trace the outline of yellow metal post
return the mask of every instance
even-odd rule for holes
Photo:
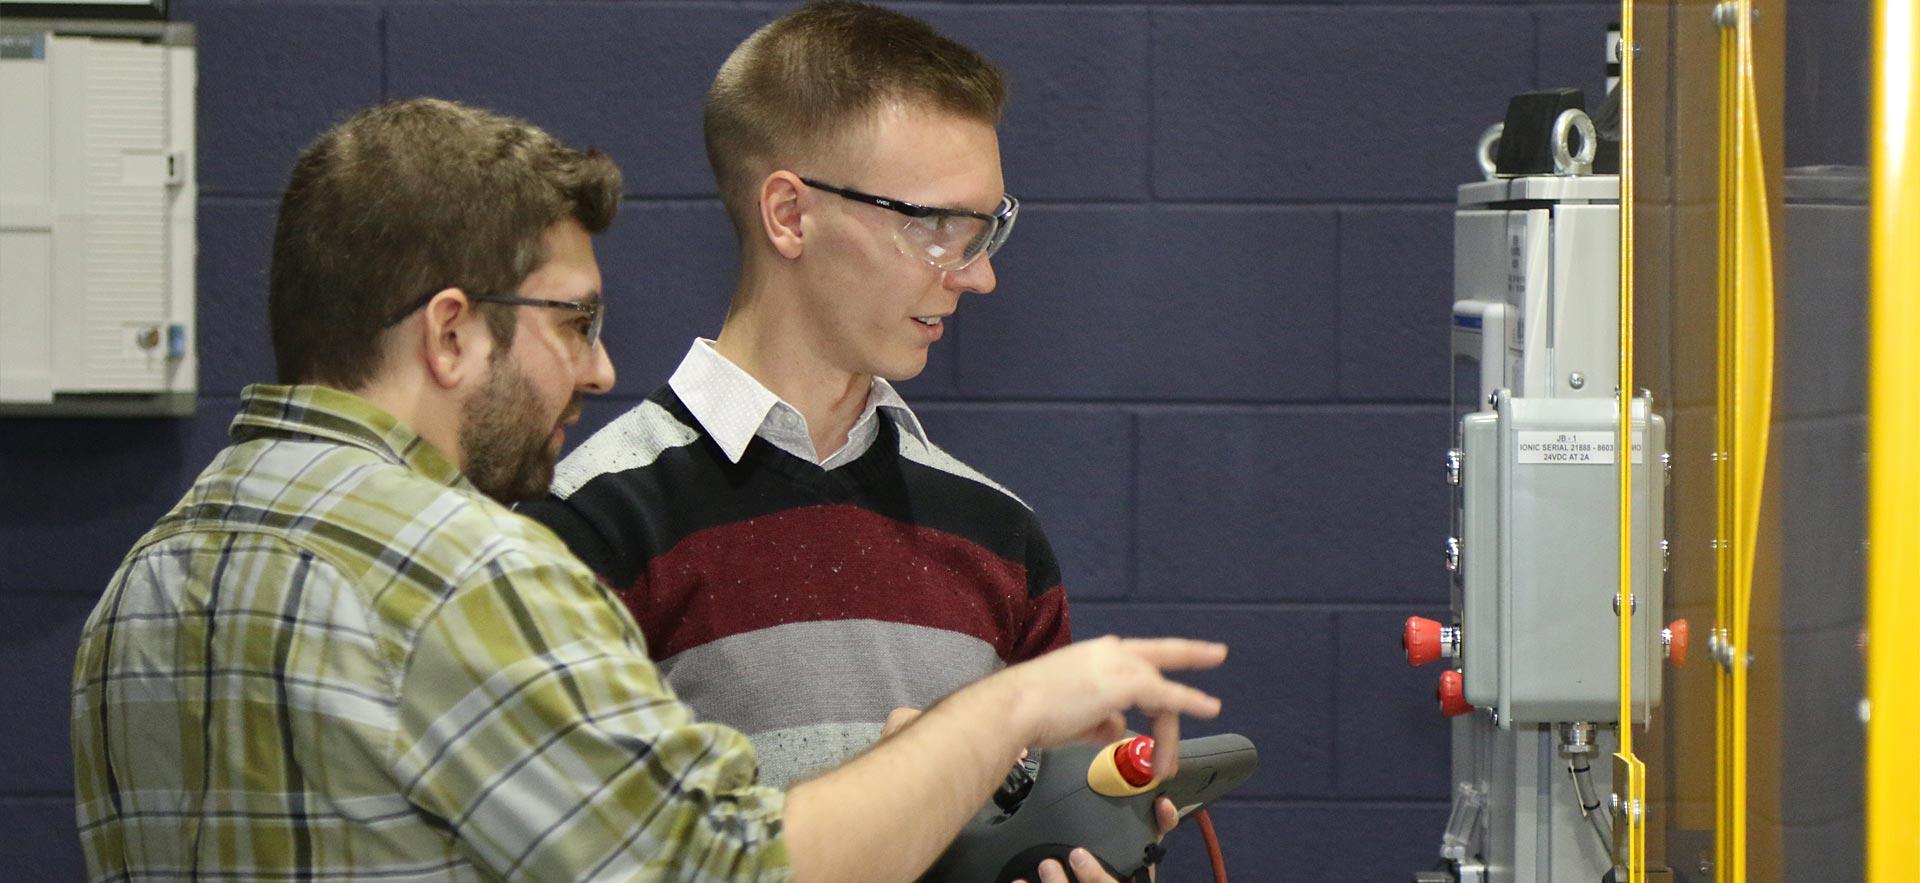
[[[1920,458],[1915,457],[1915,439],[1920,439],[1920,137],[1914,118],[1920,26],[1915,0],[1879,0],[1876,10],[1871,175],[1871,269],[1868,458],[1868,589],[1869,639],[1867,679],[1871,712],[1867,743],[1867,866],[1869,883],[1905,883],[1920,867],[1920,760],[1915,734],[1920,732],[1920,684],[1906,640],[1920,628],[1920,516],[1913,507],[1920,498]]]
[[[1632,404],[1635,393],[1633,363],[1634,267],[1633,255],[1634,183],[1634,58],[1637,48],[1634,29],[1634,0],[1621,0],[1621,144],[1619,184],[1620,252],[1619,279],[1619,366],[1616,398],[1619,406],[1615,452],[1619,479],[1619,542],[1617,611],[1619,622],[1619,746],[1615,768],[1625,774],[1626,781],[1614,783],[1625,798],[1625,863],[1628,883],[1645,883],[1645,765],[1634,753],[1632,622],[1633,618],[1632,551]]]
[[[1735,224],[1736,163],[1738,118],[1737,36],[1723,25],[1720,31],[1719,147],[1719,195],[1718,328],[1714,464],[1716,495],[1715,561],[1716,583],[1716,615],[1710,643],[1717,648],[1729,645],[1734,604],[1732,553],[1732,485],[1729,453],[1732,448],[1733,345]],[[1716,668],[1716,714],[1717,724],[1716,879],[1721,883],[1744,881],[1744,803],[1739,792],[1744,787],[1744,764],[1736,760],[1735,732],[1744,730],[1744,716],[1735,714],[1735,689],[1731,674],[1724,666]]]

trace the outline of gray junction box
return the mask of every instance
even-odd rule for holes
[[[1618,723],[1618,478],[1615,449],[1618,418],[1612,401],[1600,399],[1527,399],[1498,394],[1491,409],[1462,417],[1462,549],[1458,566],[1462,579],[1461,665],[1467,702],[1496,711],[1503,726],[1567,722]],[[1634,465],[1643,467],[1633,476],[1634,590],[1634,652],[1640,656],[1638,671],[1657,671],[1655,612],[1662,607],[1659,555],[1647,538],[1651,525],[1663,524],[1662,494],[1648,494],[1645,399],[1634,401]],[[1660,679],[1641,676],[1635,683],[1635,717],[1640,723],[1659,700]],[[1664,450],[1664,421],[1655,417],[1653,450]]]

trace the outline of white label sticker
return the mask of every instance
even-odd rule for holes
[[[1524,464],[1583,464],[1610,465],[1615,463],[1615,433],[1607,431],[1519,431],[1519,463]],[[1638,464],[1644,462],[1643,442],[1636,440],[1633,449],[1633,463]]]
[[[1525,297],[1527,278],[1525,238],[1525,212],[1516,212],[1510,219],[1508,235],[1509,241],[1509,264],[1507,276],[1507,302],[1513,304],[1521,304],[1525,302]]]

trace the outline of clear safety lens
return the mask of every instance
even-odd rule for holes
[[[939,214],[910,219],[897,230],[896,239],[903,253],[920,257],[942,271],[954,272],[963,269],[981,257],[993,255],[1006,242],[1017,214],[1018,202],[1011,197],[1003,197],[1002,204],[991,219],[955,214]]]
[[[590,356],[596,347],[600,340],[605,320],[605,309],[604,302],[598,302],[594,306],[584,338],[584,352]]]

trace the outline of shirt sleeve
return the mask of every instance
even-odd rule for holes
[[[472,861],[507,880],[788,881],[788,860],[781,830],[782,792],[754,785],[757,759],[745,736],[724,726],[699,723],[671,691],[648,658],[636,626],[608,591],[572,563],[494,563],[461,584],[427,620],[401,676],[396,777],[410,802],[440,818]]]
[[[1028,603],[1021,633],[1017,637],[1011,662],[1021,662],[1066,645],[1072,640],[1069,610],[1058,562],[1044,533],[1036,520],[1029,520],[1026,547],[1026,571],[1028,575]]]

